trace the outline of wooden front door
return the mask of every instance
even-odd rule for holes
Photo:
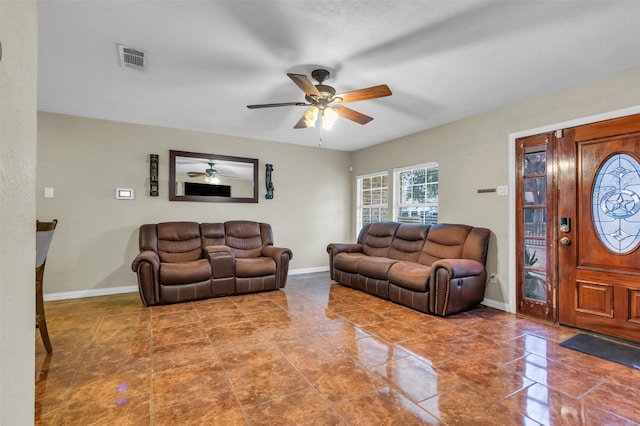
[[[557,140],[558,158],[558,212],[557,216],[558,262],[558,314],[560,323],[640,342],[640,116],[636,115],[577,127],[564,131],[563,137]]]

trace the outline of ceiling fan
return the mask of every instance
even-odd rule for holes
[[[218,181],[218,171],[215,167],[215,162],[208,162],[209,167],[203,172],[187,172],[187,175],[192,178],[199,177],[204,177],[205,182],[210,183],[214,183]]]
[[[363,125],[370,122],[373,118],[344,106],[343,104],[388,96],[392,94],[388,86],[384,84],[338,94],[333,87],[323,84],[330,76],[329,70],[317,69],[312,71],[311,77],[319,83],[314,85],[305,74],[286,73],[289,77],[305,94],[306,102],[293,102],[246,105],[250,109],[289,106],[308,106],[302,117],[293,128],[297,129],[311,127],[315,127],[318,118],[322,117],[322,128],[329,128],[333,125],[339,116]]]

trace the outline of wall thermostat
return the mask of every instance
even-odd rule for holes
[[[116,199],[126,199],[130,200],[134,199],[134,190],[132,189],[120,188],[116,188]]]

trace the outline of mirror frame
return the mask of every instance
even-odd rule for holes
[[[258,159],[230,156],[212,154],[170,150],[169,171],[169,201],[213,202],[246,203],[258,203]],[[229,161],[245,163],[249,163],[253,165],[253,197],[234,197],[212,196],[186,195],[176,195],[176,157],[182,157],[201,158],[207,160],[212,160]]]

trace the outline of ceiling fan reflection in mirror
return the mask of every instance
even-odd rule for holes
[[[317,122],[321,119],[323,128],[331,128],[339,116],[363,125],[369,123],[373,118],[344,106],[343,104],[389,96],[393,93],[386,84],[384,84],[338,94],[333,87],[323,84],[331,75],[327,69],[317,69],[312,71],[311,77],[319,83],[314,85],[306,75],[301,74],[287,73],[289,77],[305,94],[306,102],[291,102],[248,105],[247,108],[252,109],[289,106],[308,106],[302,117],[293,128],[297,129],[315,127]]]
[[[218,174],[218,170],[214,167],[216,163],[212,162],[208,162],[209,167],[203,172],[187,172],[187,175],[192,178],[199,177],[204,177],[204,181],[207,183],[219,183]]]

